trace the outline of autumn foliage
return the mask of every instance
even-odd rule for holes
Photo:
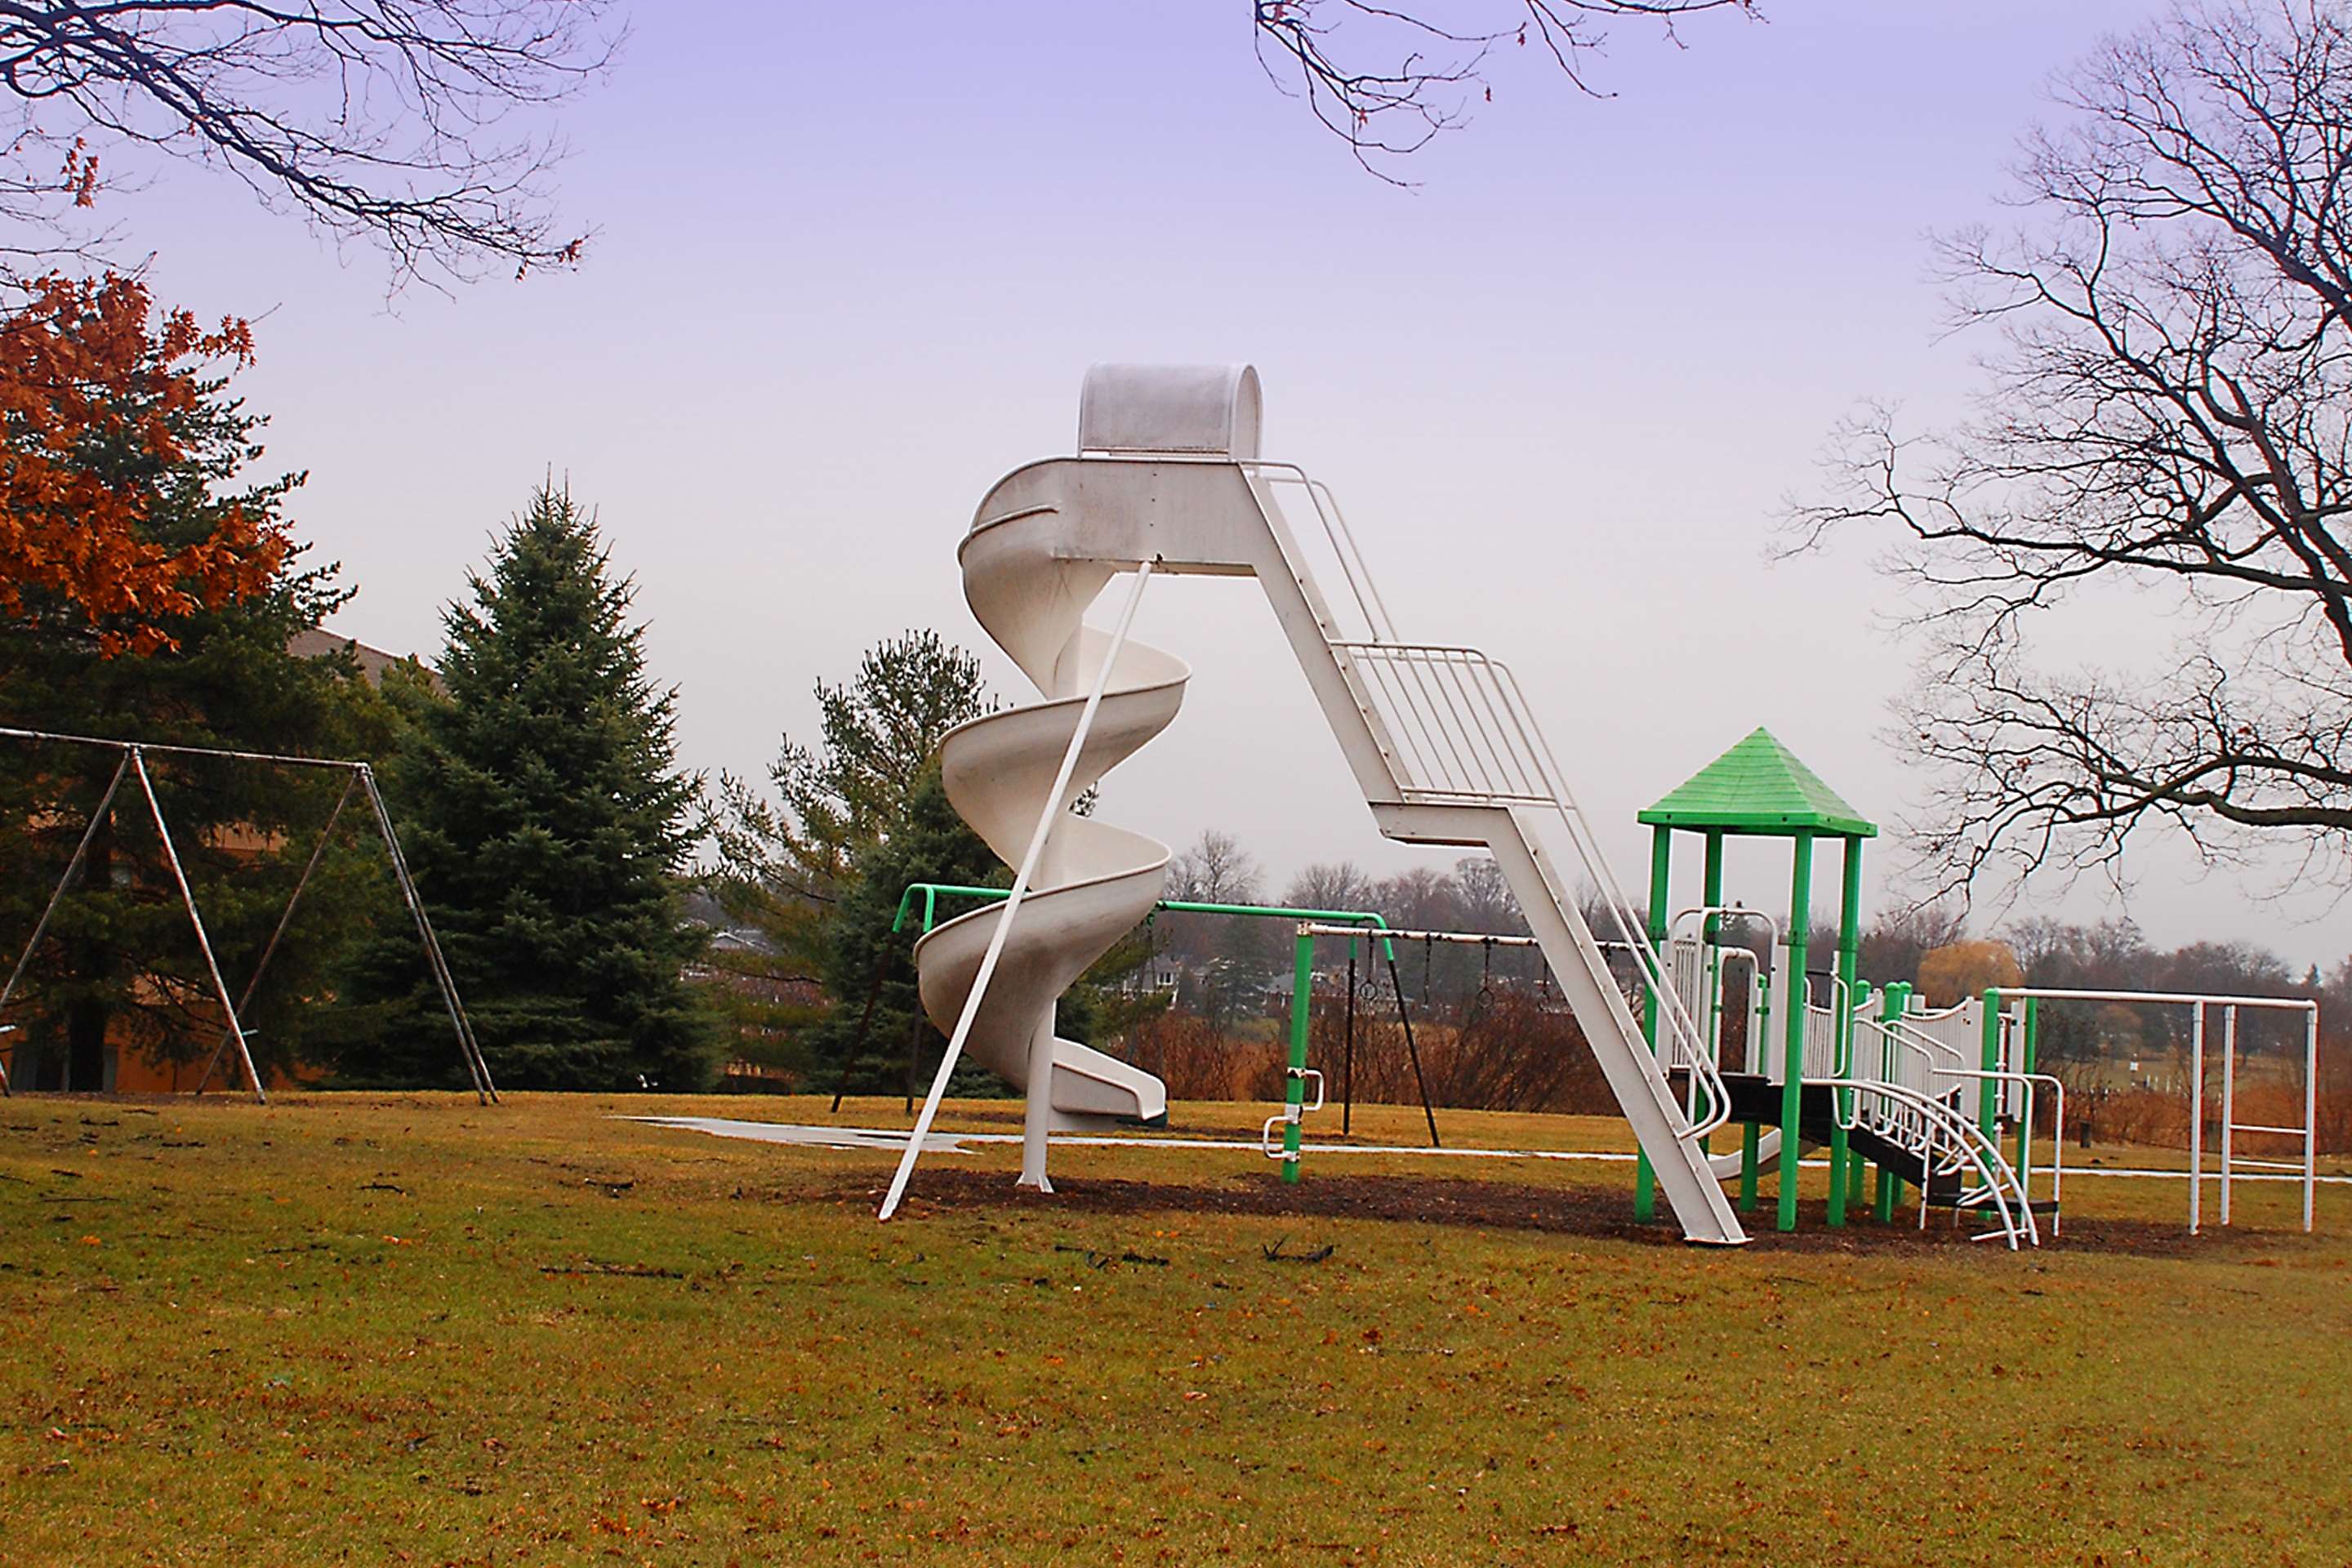
[[[282,524],[232,505],[220,513],[208,538],[160,542],[147,525],[159,508],[161,478],[188,455],[187,424],[207,390],[206,367],[242,368],[253,360],[251,328],[232,319],[207,331],[184,310],[156,313],[149,291],[136,279],[111,273],[92,281],[53,276],[36,284],[30,302],[0,321],[0,618],[63,614],[87,626],[108,655],[176,647],[173,622],[264,589],[285,563],[290,544]]]

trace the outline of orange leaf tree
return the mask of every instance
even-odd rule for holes
[[[266,589],[289,559],[289,542],[283,523],[234,501],[207,510],[200,537],[172,537],[155,525],[173,508],[166,488],[183,480],[193,455],[193,435],[221,380],[206,378],[209,367],[242,368],[253,359],[248,324],[230,319],[208,331],[185,310],[157,313],[142,282],[111,273],[92,281],[52,276],[37,282],[29,302],[0,321],[0,619],[79,619],[109,657],[127,650],[142,655],[175,646],[174,622]]]

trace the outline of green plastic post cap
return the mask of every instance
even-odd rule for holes
[[[1639,816],[1641,824],[1686,829],[1710,829],[1737,834],[1790,836],[1801,832],[1857,838],[1875,837],[1878,830],[1766,729],[1760,726]]]

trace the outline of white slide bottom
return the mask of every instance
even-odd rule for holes
[[[1742,1173],[1743,1153],[1736,1152],[1708,1155],[1708,1165],[1715,1176],[1722,1180],[1737,1179]],[[1779,1129],[1769,1129],[1762,1131],[1758,1142],[1758,1161],[1759,1171],[1777,1160],[1782,1134]]]

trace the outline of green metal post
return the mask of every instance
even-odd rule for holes
[[[1782,1139],[1779,1160],[1778,1229],[1788,1232],[1796,1228],[1806,1005],[1806,969],[1812,869],[1813,834],[1802,830],[1794,835],[1788,969],[1784,992],[1788,1005],[1784,1025],[1784,1084],[1782,1099]]]
[[[1905,1182],[1899,1174],[1882,1168],[1880,1174],[1880,1189],[1878,1196],[1878,1212],[1880,1219],[1890,1221],[1903,1201]],[[1911,986],[1909,982],[1895,982],[1888,984],[1881,994],[1881,1020],[1885,1021],[1900,1018],[1908,1011]]]
[[[1653,829],[1648,921],[1649,939],[1663,965],[1670,872],[1671,829],[1660,825]],[[1637,1155],[1635,1213],[1637,1220],[1649,1221],[1654,1215],[1654,1173],[1645,1153]],[[1661,999],[1654,989],[1644,983],[1643,1023],[1644,1036],[1653,1055],[1656,1055]]]
[[[1721,1005],[1719,960],[1714,943],[1719,931],[1719,918],[1709,914],[1703,921],[1702,937],[1705,963],[1705,1010],[1700,1017],[1693,1021],[1700,1027],[1704,1049],[1714,1051],[1718,1037]],[[1724,835],[1717,829],[1706,833],[1703,869],[1702,904],[1710,910],[1722,904]],[[1708,1140],[1700,1140],[1701,1152],[1708,1152]]]
[[[1289,1043],[1289,1065],[1285,1091],[1286,1109],[1281,1179],[1287,1184],[1298,1183],[1305,1079],[1310,1027],[1312,966],[1315,941],[1311,933],[1302,929],[1296,939],[1293,1006]]]
[[[1742,1123],[1742,1162],[1739,1183],[1738,1207],[1741,1213],[1753,1213],[1757,1207],[1760,1130],[1755,1121]]]
[[[1995,988],[1987,987],[1982,994],[1981,1070],[1990,1072],[2000,1068],[2000,1020],[1999,994]],[[1979,1120],[1980,1130],[1990,1139],[1995,1133],[1998,1084],[1990,1078],[1979,1079]]]
[[[1835,968],[1839,983],[1834,999],[1838,1044],[1838,1077],[1852,1077],[1853,996],[1857,980],[1862,840],[1849,836],[1843,840],[1840,937]],[[1844,1225],[1851,1182],[1849,1134],[1843,1121],[1853,1110],[1853,1090],[1841,1089],[1832,1092],[1838,1114],[1832,1118],[1828,1225],[1838,1227]]]

